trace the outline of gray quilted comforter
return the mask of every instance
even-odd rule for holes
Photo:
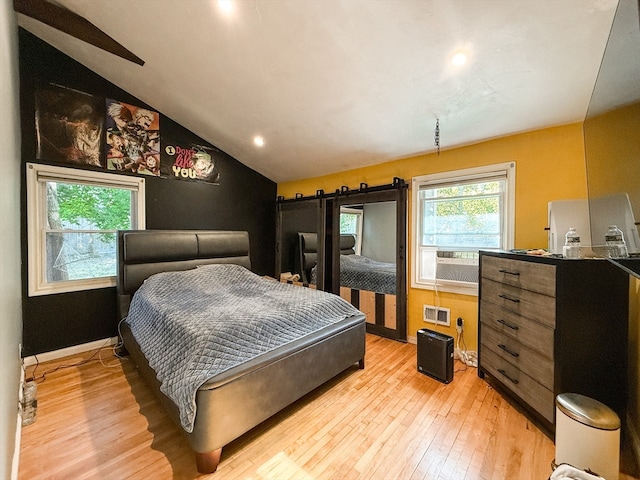
[[[192,432],[196,411],[195,396],[198,388],[215,375],[308,334],[361,312],[338,296],[317,290],[290,285],[259,277],[242,266],[218,264],[202,266],[194,270],[162,273],[149,277],[133,297],[126,322],[161,384],[161,390],[179,407],[182,426],[188,432]]]
[[[380,262],[364,256],[356,255],[340,255],[340,285],[354,289],[394,295],[396,294],[396,267],[395,263],[390,263]],[[311,283],[315,283],[316,266],[312,268]]]

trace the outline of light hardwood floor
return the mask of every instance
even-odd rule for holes
[[[453,382],[446,385],[416,372],[416,346],[367,335],[366,369],[352,368],[223,449],[222,460],[216,474],[198,477],[193,455],[181,433],[165,413],[130,361],[120,362],[105,349],[100,353],[108,367],[97,361],[47,374],[45,381],[38,385],[38,411],[36,423],[23,428],[19,479],[180,479],[207,478],[225,480],[334,480],[411,479],[466,480],[487,479],[545,480],[550,476],[554,444],[486,382],[477,377],[477,370],[456,362]],[[61,361],[40,365],[36,374],[57,366]],[[64,359],[64,363],[72,364],[90,355]],[[622,474],[621,479],[637,478]]]

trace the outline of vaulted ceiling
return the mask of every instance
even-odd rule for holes
[[[584,120],[618,1],[614,0],[231,0],[231,10],[221,9],[217,0],[60,0],[56,3],[80,15],[145,61],[143,67],[111,54],[24,15],[17,14],[21,26],[260,173],[277,182],[317,176],[434,151],[434,127],[438,118],[442,150],[519,132]],[[465,64],[456,67],[450,60],[460,51],[468,56]],[[257,147],[252,141],[257,134],[264,138],[265,146]]]

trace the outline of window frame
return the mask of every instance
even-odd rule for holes
[[[419,193],[422,188],[446,183],[451,184],[466,182],[502,175],[506,176],[505,190],[504,215],[502,221],[505,234],[503,236],[501,249],[508,250],[514,247],[515,219],[515,161],[477,167],[412,177],[412,223],[411,284],[412,288],[440,291],[478,296],[478,284],[474,282],[455,281],[438,279],[428,280],[420,279],[420,250],[422,231],[421,226]]]
[[[144,230],[146,225],[145,214],[145,178],[138,177],[34,163],[26,163],[27,212],[28,292],[29,297],[111,287],[116,286],[116,276],[49,282],[46,278],[45,254],[46,250],[46,181],[58,181],[62,183],[79,183],[98,186],[129,189],[133,192],[131,228]]]
[[[361,209],[352,208],[348,206],[340,206],[340,214],[345,214],[356,215],[356,227],[355,240],[356,240],[354,248],[355,254],[359,255],[361,254],[362,242],[363,218],[363,210]]]

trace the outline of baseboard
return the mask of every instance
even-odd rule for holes
[[[15,443],[15,449],[12,462],[11,480],[18,480],[19,467],[19,463],[21,443],[22,418],[20,413],[18,413],[17,418],[16,434]]]
[[[20,371],[20,381],[18,395],[18,408],[16,430],[14,445],[14,452],[12,460],[11,476],[11,480],[17,480],[19,471],[19,462],[21,446],[22,415],[22,410],[20,406],[22,399],[23,386],[25,377],[25,371],[21,366]]]
[[[627,414],[626,421],[626,431],[628,435],[627,437],[630,442],[630,451],[634,458],[636,465],[640,465],[640,438],[639,433],[635,426],[632,418]]]
[[[417,336],[409,336],[408,334],[407,338],[407,342],[411,344],[417,344]]]
[[[83,344],[43,353],[37,355],[37,359],[33,356],[25,357],[23,360],[25,366],[29,366],[48,361],[54,360],[84,352],[98,349],[107,345],[115,345],[118,341],[118,336],[105,339],[99,340]]]

